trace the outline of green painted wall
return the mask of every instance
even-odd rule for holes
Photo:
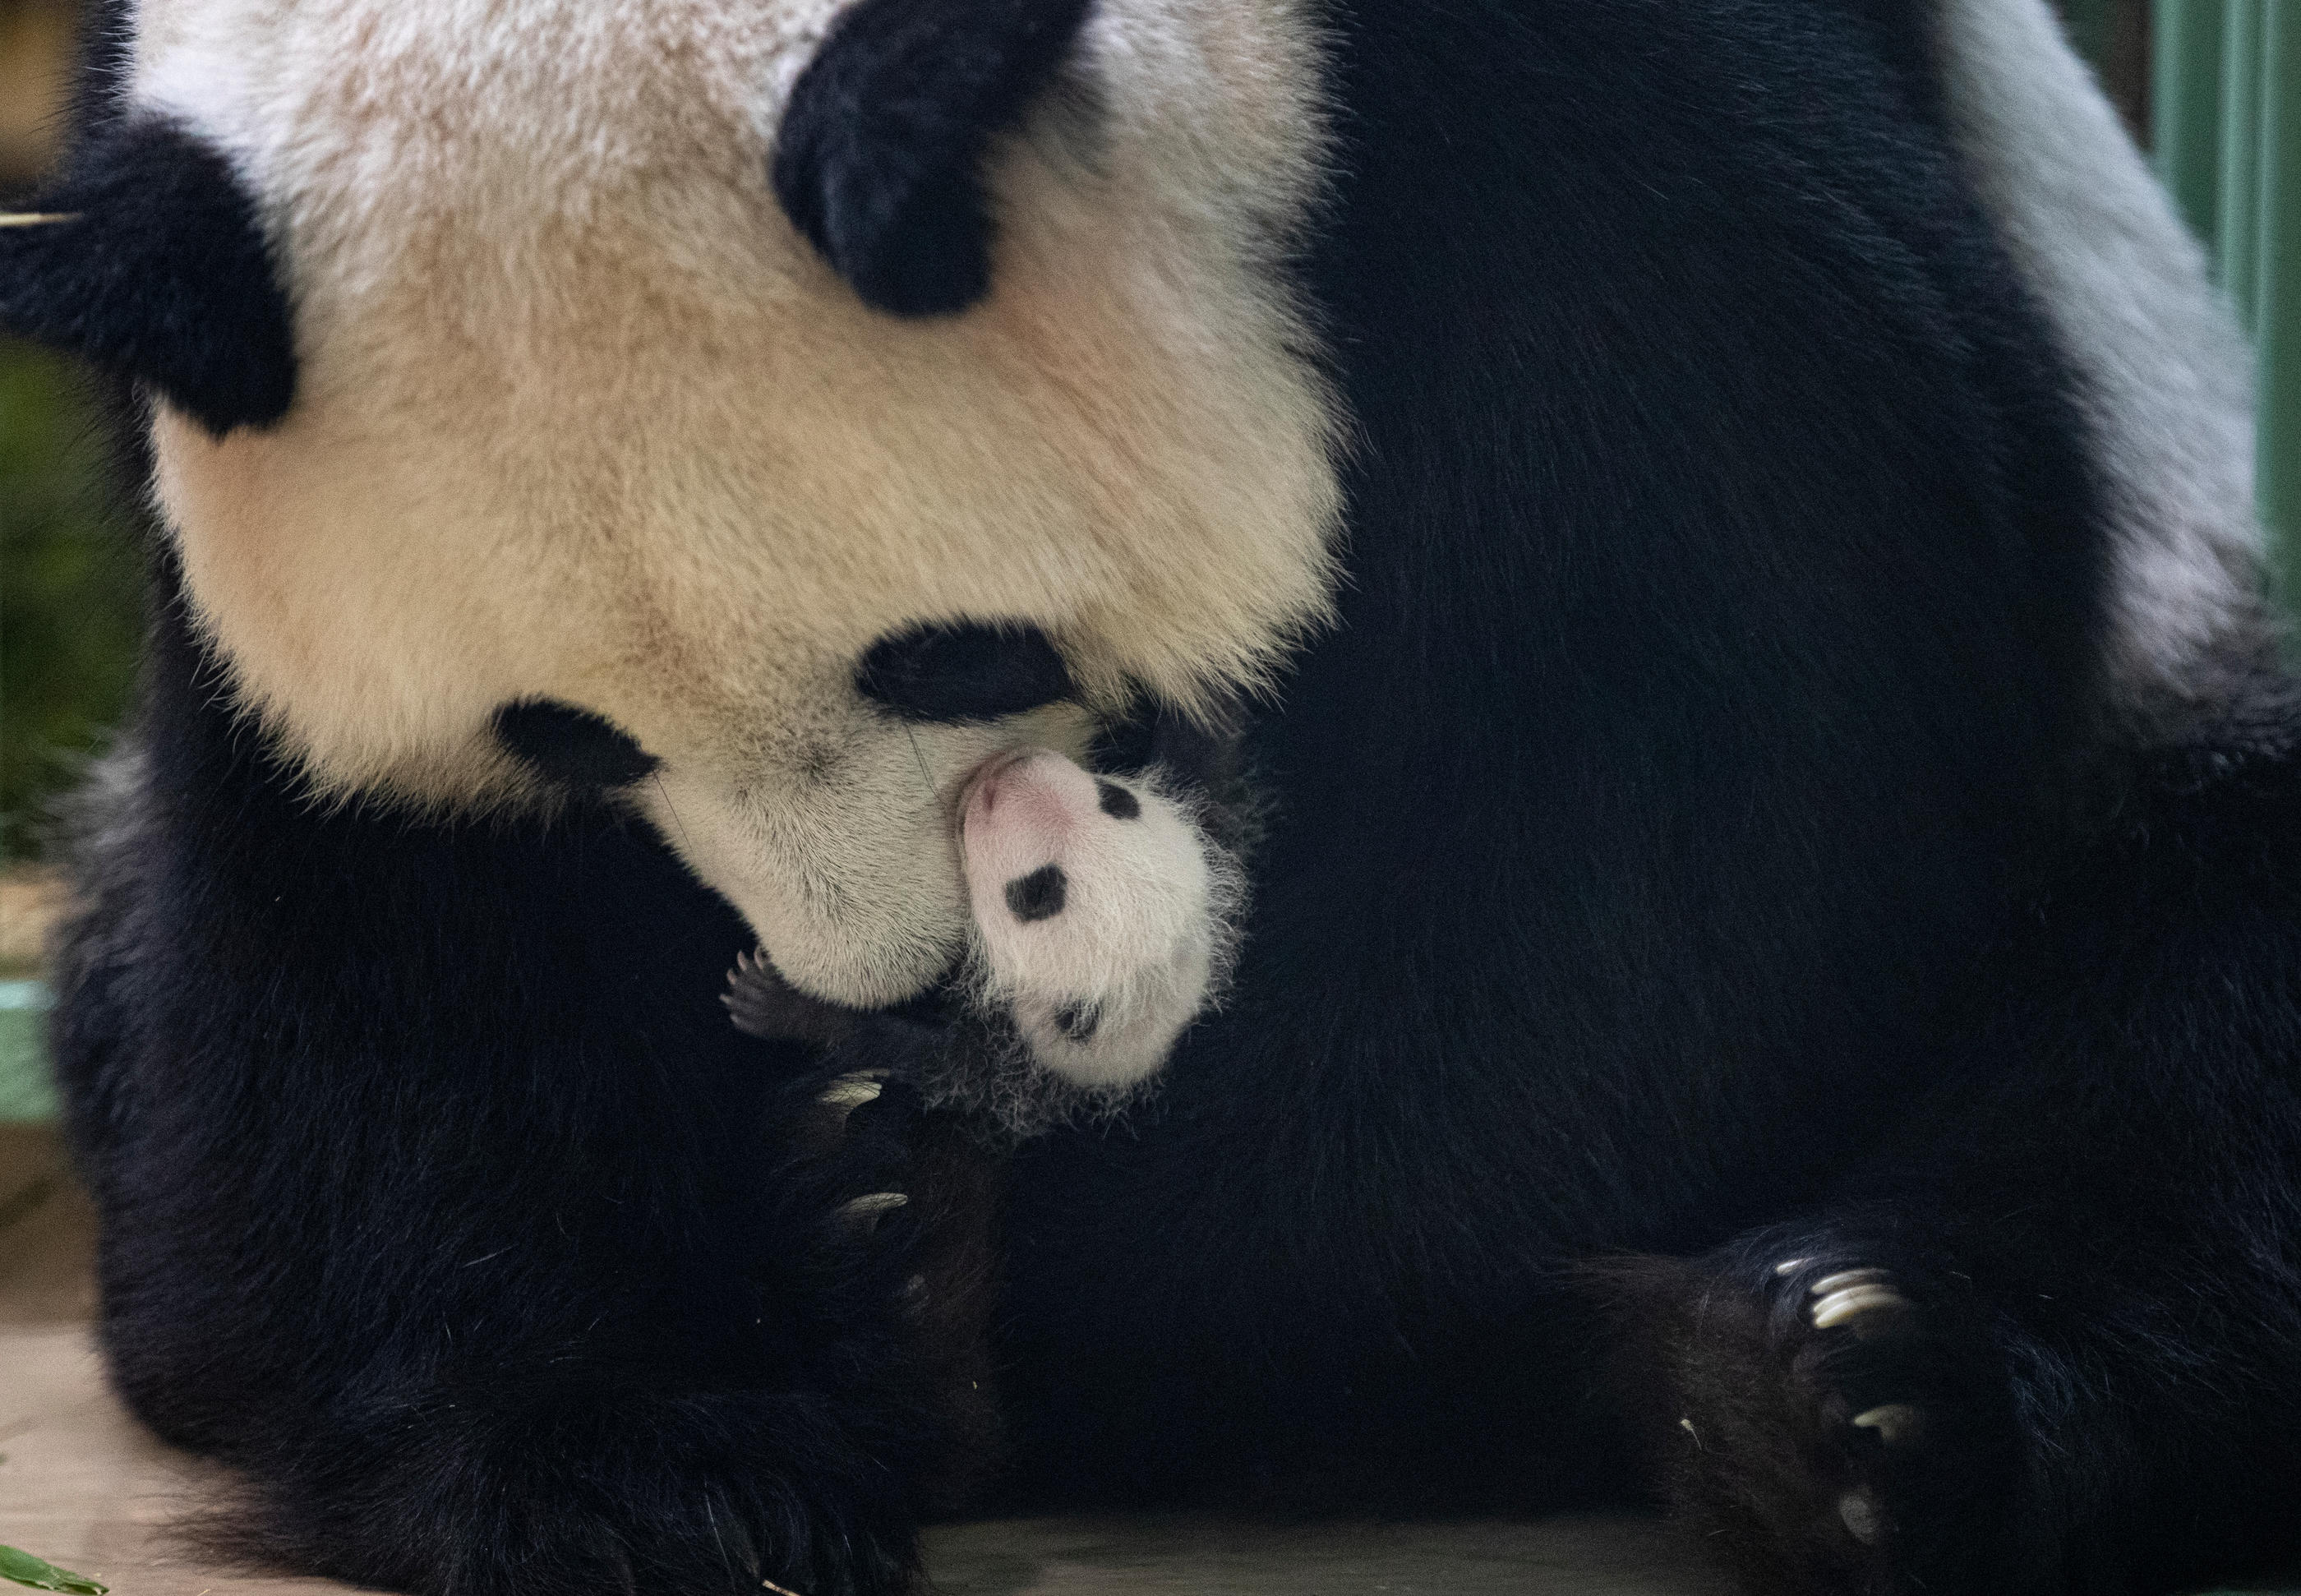
[[[2213,252],[2219,278],[2258,353],[2258,502],[2273,542],[2273,585],[2288,609],[2301,615],[2301,0],[2155,0],[2152,129],[2158,168],[2188,220]]]

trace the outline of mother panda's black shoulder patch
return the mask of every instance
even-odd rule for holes
[[[289,307],[250,197],[222,151],[167,119],[145,117],[119,122],[98,132],[75,154],[63,177],[0,234],[0,326],[80,357],[112,375],[145,383],[219,437],[241,425],[272,425],[293,401],[297,374]]]
[[[841,22],[794,87],[778,136],[771,172],[777,197],[796,227],[872,307],[907,317],[957,313],[978,301],[989,288],[992,224],[979,167],[990,138],[1015,124],[1061,63],[1088,11],[1088,0],[863,0]]]

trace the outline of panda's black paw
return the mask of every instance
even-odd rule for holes
[[[729,973],[721,1000],[737,1030],[759,1040],[828,1049],[849,1040],[874,1016],[802,993],[784,978],[764,952],[743,951]]]
[[[937,1452],[939,1416],[894,1344],[866,1335],[841,1342],[855,1367],[841,1372],[845,1384],[736,1391],[631,1391],[632,1371],[565,1359],[548,1380],[525,1370],[459,1381],[333,1415],[299,1467],[272,1469],[189,1531],[197,1542],[233,1560],[322,1575],[415,1596],[899,1596],[916,1590],[922,1459]]]
[[[848,1243],[893,1240],[911,1202],[914,1155],[925,1108],[919,1090],[910,1080],[887,1072],[863,1070],[833,1076],[815,1099],[819,1110],[838,1120],[838,1133],[819,1156],[841,1191],[827,1208],[833,1240]]]
[[[723,1000],[736,1028],[764,1040],[785,1045],[781,1138],[794,1149],[793,1196],[820,1216],[814,1233],[835,1248],[894,1238],[891,1227],[910,1202],[911,1162],[925,1109],[918,1078],[942,1039],[936,1028],[894,1016],[847,1009],[800,992],[783,979],[764,955],[744,954],[731,972]]]
[[[1600,1272],[1617,1317],[1619,1391],[1638,1422],[1663,1494],[1712,1551],[1724,1556],[1749,1591],[1772,1596],[1939,1596],[2022,1590],[2018,1540],[2022,1483],[2006,1370],[1955,1275],[1902,1263],[1890,1249],[1807,1233],[1776,1232],[1699,1260],[1627,1260]]]

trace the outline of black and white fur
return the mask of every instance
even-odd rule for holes
[[[974,923],[956,993],[974,1023],[939,1028],[830,1007],[796,992],[765,954],[739,960],[725,1000],[739,1027],[762,1039],[852,1041],[860,1033],[890,1055],[875,1075],[899,1070],[930,1106],[956,1108],[1019,1137],[1081,1115],[1107,1118],[1132,1107],[1152,1084],[1182,1032],[1218,1000],[1232,962],[1242,887],[1236,854],[1209,833],[1209,793],[1181,794],[1162,768],[1129,778],[1092,774],[1055,751],[1022,748],[987,763],[969,781],[958,806],[961,858]]]
[[[1661,1497],[1757,1592],[2151,1592],[2301,1566],[2301,753],[2259,600],[2243,367],[2196,252],[2037,0],[1097,0],[458,6],[426,0],[152,0],[100,15],[78,148],[36,224],[0,230],[0,314],[111,372],[146,409],[156,594],[140,722],[91,800],[55,1031],[74,1136],[105,1213],[105,1339],[119,1387],[155,1429],[238,1470],[238,1545],[272,1561],[422,1592],[899,1590],[932,1511],[1202,1499],[1453,1511]],[[966,851],[966,794],[1023,750],[1166,800],[1211,834],[1251,814],[1234,972],[1170,1003],[1126,1067],[1159,1084],[1123,1116],[1048,1114],[1023,1144],[981,1133],[983,1100],[930,1095],[1038,1024],[1022,1069],[1053,1080],[1076,949],[1006,925],[1004,859]],[[1100,991],[1171,945],[1125,936],[1089,961]],[[1150,886],[1188,885],[1198,846],[1150,848]],[[1002,998],[984,1013],[955,995],[973,947]]]

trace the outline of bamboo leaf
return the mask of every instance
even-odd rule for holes
[[[16,1548],[0,1545],[0,1578],[40,1591],[63,1593],[63,1596],[106,1596],[109,1587],[101,1583],[56,1567]]]

